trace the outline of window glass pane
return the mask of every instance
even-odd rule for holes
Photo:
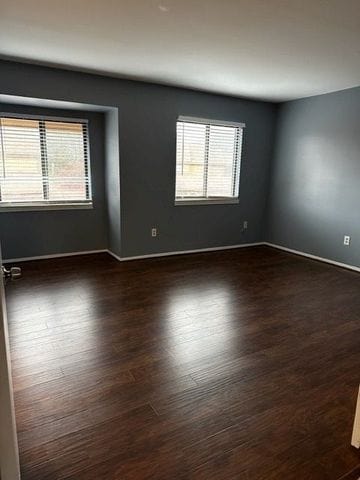
[[[208,182],[207,195],[218,197],[229,197],[233,196],[234,177],[235,171],[234,172],[235,160],[234,156],[236,151],[235,146],[237,133],[237,129],[232,127],[210,126],[209,158],[208,159]]]
[[[43,200],[43,189],[41,159],[39,121],[8,118],[0,118],[0,129],[1,145],[0,156],[1,160],[0,165],[0,185],[1,201],[8,202],[22,202]]]
[[[83,125],[76,123],[45,121],[48,169],[49,201],[57,201],[86,200],[87,194],[85,159],[85,153],[83,131]]]
[[[176,198],[197,198],[201,199],[222,198],[237,198],[238,194],[240,159],[242,136],[242,127],[235,125],[218,125],[214,122],[207,123],[205,119],[203,124],[197,119],[193,121],[177,121],[177,152],[176,175]]]
[[[202,197],[204,194],[204,168],[206,137],[206,126],[201,124],[177,122],[177,154],[176,177],[176,197]]]
[[[91,199],[88,166],[87,135],[87,124],[81,123],[35,119],[25,119],[6,117],[0,117],[0,203],[20,203],[78,201]]]

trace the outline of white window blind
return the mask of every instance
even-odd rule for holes
[[[0,207],[63,205],[91,204],[91,190],[89,166],[88,135],[88,126],[86,121],[55,120],[32,117],[23,118],[0,115]]]
[[[218,202],[237,201],[239,193],[239,186],[242,140],[244,124],[239,124],[202,119],[180,117],[177,122],[176,180],[176,203],[195,202],[211,203],[213,201]]]

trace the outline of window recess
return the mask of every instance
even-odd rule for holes
[[[83,120],[0,114],[0,211],[17,209],[21,210],[49,208],[92,208],[92,201],[89,156],[88,122]]]
[[[176,127],[176,186],[175,205],[188,204],[231,203],[239,203],[239,188],[242,144],[245,124],[188,117],[179,117]]]

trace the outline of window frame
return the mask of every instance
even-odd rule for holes
[[[41,122],[49,121],[50,122],[77,123],[86,125],[87,135],[83,139],[86,150],[85,169],[88,173],[88,177],[89,181],[87,186],[89,198],[84,200],[59,200],[53,201],[49,200],[22,202],[2,202],[0,199],[0,212],[46,211],[47,210],[74,210],[93,209],[92,184],[90,150],[89,120],[85,118],[67,117],[52,115],[43,115],[25,114],[0,111],[0,117],[28,120],[33,120]],[[43,152],[43,144],[40,138],[41,164],[43,170],[44,167]],[[44,169],[43,171],[43,182],[44,180]],[[40,137],[42,134],[40,128]]]
[[[186,116],[180,115],[176,121],[176,128],[178,123],[178,122],[193,123],[197,123],[206,126],[212,125],[217,126],[233,127],[242,130],[242,139],[237,156],[238,166],[236,173],[237,178],[236,183],[236,196],[230,197],[176,197],[176,186],[177,174],[176,170],[177,162],[177,157],[175,164],[175,199],[174,206],[186,206],[209,205],[234,204],[238,204],[240,200],[240,175],[242,159],[242,153],[244,129],[246,128],[246,124],[242,122],[238,122],[219,120],[205,118]],[[176,145],[177,143],[177,132],[176,134]]]

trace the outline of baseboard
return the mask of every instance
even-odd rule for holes
[[[121,257],[116,254],[110,250],[107,250],[107,253],[117,260],[120,261],[122,261]]]
[[[256,242],[254,243],[240,244],[234,245],[187,250],[167,252],[125,257],[121,257],[110,250],[106,249],[83,251],[45,255],[38,256],[7,259],[2,260],[4,264],[11,263],[16,263],[29,261],[51,259],[65,257],[77,256],[103,253],[107,253],[120,262],[126,261],[146,259],[171,256],[210,252],[252,247],[265,245],[280,250],[297,255],[326,263],[339,267],[348,269],[353,271],[360,272],[360,267],[335,261],[327,258],[321,257],[301,251],[293,249],[269,242]]]
[[[123,257],[119,257],[112,252],[108,252],[115,258],[116,258],[120,261],[125,261],[145,259],[164,257],[169,256],[190,254],[217,251],[234,249],[250,247],[258,246],[263,245],[263,242],[255,242],[257,243],[252,243],[233,245],[227,246],[213,247],[196,249],[188,250],[175,251],[159,253],[148,254],[144,255]]]
[[[134,256],[122,257],[107,249],[103,249],[86,251],[81,251],[46,255],[6,259],[2,260],[4,264],[40,260],[94,254],[103,253],[107,253],[119,261],[127,261],[162,257],[209,252],[252,247],[264,245],[294,254],[340,267],[352,270],[353,271],[360,272],[360,267],[335,261],[327,258],[321,257],[301,251],[293,249],[269,242],[257,242],[253,243],[241,244],[234,245],[186,250],[165,252]]]
[[[4,264],[11,263],[16,263],[28,261],[41,260],[65,257],[85,255],[101,253],[107,253],[117,260],[122,262],[123,261],[146,259],[178,255],[199,253],[206,252],[234,249],[258,246],[265,244],[262,242],[258,242],[256,243],[251,243],[217,247],[213,247],[189,250],[165,252],[161,253],[156,253],[136,256],[122,257],[119,256],[110,250],[106,249],[73,252],[27,257],[22,257],[2,260]]]
[[[62,253],[46,255],[37,256],[29,257],[24,257],[8,259],[4,259],[3,262],[5,264],[10,263],[27,262],[25,261],[41,260],[57,258],[66,257],[86,255],[92,254],[103,253],[108,253],[108,249],[99,249],[101,250],[80,251],[76,252]]]
[[[326,263],[339,267],[348,269],[353,271],[360,272],[360,267],[335,261],[327,258],[321,257],[315,255],[300,251],[292,249],[276,244],[275,244],[268,242],[263,242],[263,245],[265,245],[290,253],[308,258]]]

